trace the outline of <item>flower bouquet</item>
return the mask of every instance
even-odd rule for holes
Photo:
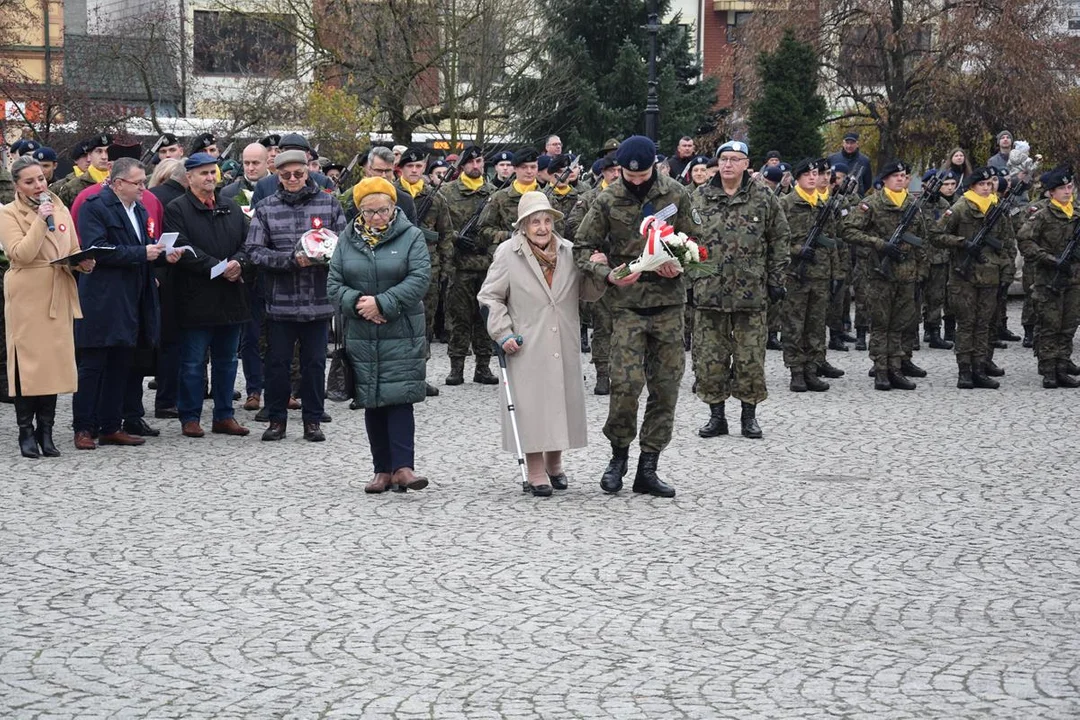
[[[308,258],[314,263],[321,264],[328,264],[338,242],[337,234],[322,226],[307,231],[301,236],[296,246],[296,254],[302,254]]]
[[[643,220],[640,229],[645,241],[645,247],[640,257],[615,272],[615,278],[622,279],[634,273],[655,271],[667,262],[676,261],[684,272],[691,272],[699,277],[715,274],[715,267],[706,263],[708,259],[707,248],[698,245],[696,241],[682,233],[676,233],[674,228],[663,220],[651,215]]]

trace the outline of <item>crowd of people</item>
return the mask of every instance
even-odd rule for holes
[[[221,161],[213,134],[199,135],[185,149],[174,135],[160,137],[151,163],[141,163],[141,146],[100,135],[77,144],[72,174],[56,179],[57,153],[30,140],[13,145],[9,180],[0,172],[0,243],[4,251],[5,370],[0,391],[14,402],[22,456],[59,456],[53,437],[57,394],[73,393],[74,448],[134,447],[160,432],[144,420],[143,379],[153,377],[155,418],[177,419],[186,438],[201,438],[203,401],[212,399],[210,433],[248,436],[233,411],[237,401],[267,424],[262,441],[286,438],[289,410],[300,410],[305,441],[325,441],[327,350],[331,337],[343,347],[338,368],[353,409],[363,409],[374,473],[366,492],[419,490],[429,481],[415,472],[413,405],[441,392],[425,370],[443,316],[450,367],[444,386],[462,385],[468,356],[474,356],[473,382],[493,386],[492,350],[502,350],[516,403],[532,411],[516,419],[503,412],[503,447],[523,454],[525,491],[541,497],[568,486],[561,452],[587,444],[582,356],[595,365],[595,394],[610,396],[604,432],[612,454],[599,484],[608,494],[621,491],[634,439],[641,445],[632,491],[671,498],[676,490],[657,475],[660,455],[669,443],[688,350],[696,394],[710,412],[698,432],[704,439],[728,434],[726,399],[739,400],[741,435],[762,438],[756,407],[768,397],[764,367],[767,348],[782,350],[792,392],[825,392],[843,372],[827,360],[827,352],[868,351],[876,390],[914,390],[924,372],[912,359],[921,342],[954,352],[960,389],[998,389],[994,350],[1011,340],[1033,348],[1045,388],[1076,388],[1080,370],[1070,357],[1080,317],[1080,256],[1071,167],[1061,165],[1041,173],[1027,145],[1003,130],[995,153],[979,168],[962,148],[920,176],[903,160],[888,162],[875,175],[853,132],[833,155],[787,162],[774,150],[755,171],[747,143],[732,139],[706,155],[686,136],[668,158],[642,135],[606,142],[588,168],[552,135],[543,146],[487,154],[474,145],[446,158],[407,146],[374,147],[349,167],[326,162],[301,134],[270,135],[242,149],[242,163]],[[641,272],[646,217],[697,241],[709,260],[684,266],[675,254]],[[1007,330],[1005,304],[1020,253],[1023,258],[1023,339]],[[242,363],[247,396],[233,389]],[[638,403],[645,388],[649,395],[639,429]]]

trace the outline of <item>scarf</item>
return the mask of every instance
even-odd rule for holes
[[[546,249],[539,247],[526,237],[527,243],[532,253],[539,265],[549,288],[552,286],[553,278],[557,262],[557,255],[558,247],[556,238],[552,236]]]
[[[102,183],[108,178],[109,172],[108,170],[100,170],[92,165],[89,165],[86,171],[91,179],[96,183]]]
[[[602,179],[600,185],[601,190],[606,189],[609,185],[608,181],[606,179]]]
[[[972,190],[968,190],[963,194],[963,198],[967,200],[978,209],[984,216],[988,211],[997,201],[996,197],[992,195],[985,197],[980,196]]]
[[[389,223],[383,227],[375,228],[368,226],[363,220],[362,216],[358,215],[354,222],[354,229],[363,242],[365,242],[369,247],[373,247],[381,241],[383,235],[389,227]],[[394,213],[391,218],[391,223],[396,216],[396,208]]]
[[[816,192],[812,191],[808,192],[804,190],[799,186],[795,185],[796,194],[812,207],[816,207],[818,200],[818,196]]]
[[[513,187],[518,193],[523,195],[528,192],[537,190],[538,184],[534,181],[528,185],[522,185],[519,181],[515,180],[513,183]]]
[[[647,181],[637,185],[626,181],[623,177],[622,182],[625,188],[639,201],[643,201],[656,182],[657,171],[654,171]]]
[[[422,178],[418,180],[416,184],[412,184],[403,177],[399,177],[399,181],[402,188],[408,192],[415,199],[422,190],[424,187],[424,182]]]
[[[826,189],[817,191],[818,199],[819,204],[827,202],[829,197],[830,192],[827,187]]]
[[[480,189],[485,183],[483,175],[474,179],[463,173],[459,177],[460,182],[465,189],[471,192],[474,192]]]
[[[295,192],[290,192],[285,189],[284,185],[279,185],[277,195],[288,205],[293,206],[301,204],[319,192],[319,188],[309,179],[307,184],[299,190]]]
[[[897,207],[901,207],[907,198],[908,194],[908,190],[892,191],[887,188],[883,188],[883,192],[888,199]]]
[[[85,172],[80,168],[78,166],[74,166],[73,168],[73,172],[75,177],[79,177],[86,173]]]
[[[1073,215],[1074,207],[1071,200],[1067,205],[1059,202],[1055,199],[1051,199],[1050,204],[1058,208],[1065,214],[1067,218],[1071,220]]]
[[[556,186],[553,187],[553,191],[556,196],[563,197],[567,195],[573,188],[569,185],[562,187]]]

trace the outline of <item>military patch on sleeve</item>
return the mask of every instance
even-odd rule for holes
[[[870,209],[867,203],[860,203],[859,207],[862,211],[866,212]]]
[[[693,222],[698,225],[702,225],[702,220],[700,215],[697,209],[693,207],[691,214]]]
[[[1039,207],[1037,206],[1030,206],[1028,210],[1030,215],[1038,211]]]
[[[846,217],[849,213],[849,211],[845,208],[840,211],[840,216],[842,217]]]
[[[949,217],[947,216],[951,216],[953,210],[949,209],[944,212],[944,216]]]
[[[674,203],[672,203],[660,210],[653,213],[656,218],[660,220],[666,220],[677,212],[678,209]]]

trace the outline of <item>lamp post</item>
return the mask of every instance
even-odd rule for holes
[[[654,141],[657,141],[659,112],[656,72],[657,44],[657,36],[659,29],[657,7],[657,0],[648,0],[647,6],[648,10],[646,29],[649,34],[648,81],[648,89],[645,113],[645,135]]]

